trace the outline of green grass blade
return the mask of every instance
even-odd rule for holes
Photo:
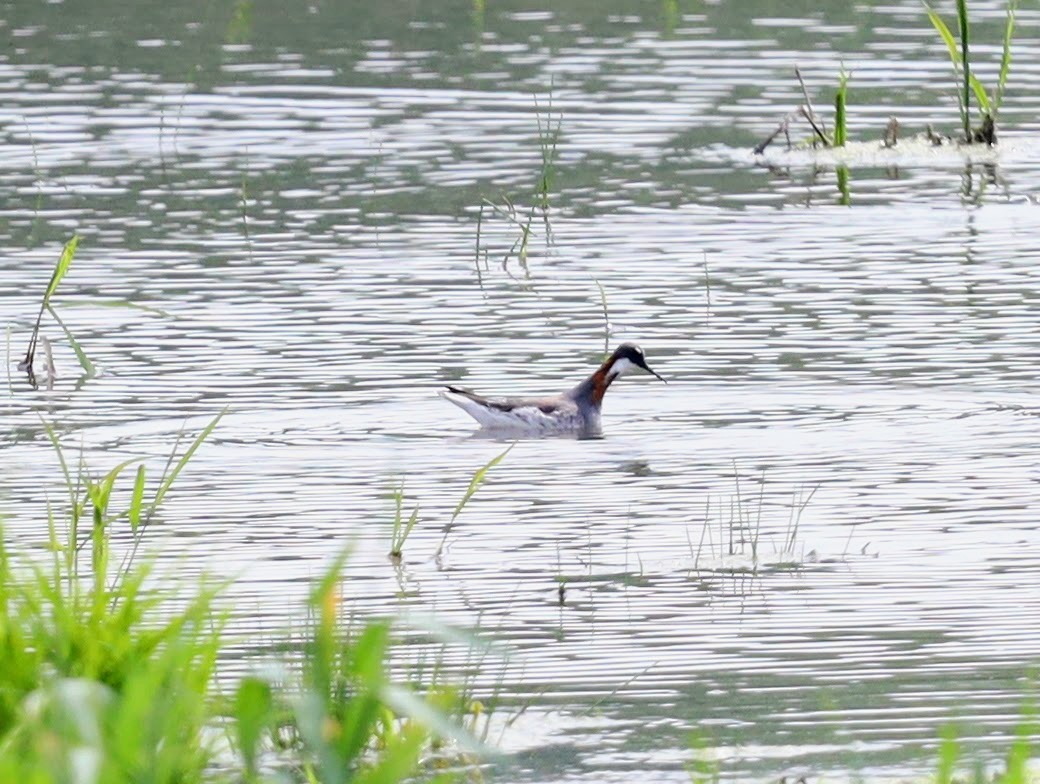
[[[41,424],[43,425],[45,432],[56,453],[69,496],[71,505],[74,508],[77,502],[77,491],[72,479],[71,474],[57,435],[52,426],[40,417]]]
[[[408,717],[424,726],[437,736],[453,740],[460,750],[473,754],[487,755],[492,752],[462,727],[458,725],[436,707],[407,689],[393,684],[385,684],[380,691],[380,696],[384,702],[400,714]]]
[[[138,460],[138,458],[132,458],[119,464],[112,469],[97,483],[88,488],[92,500],[97,501],[103,501],[107,506],[107,500],[110,495],[115,482],[124,469]]]
[[[933,26],[946,46],[957,78],[961,79],[961,58],[957,42],[949,28],[940,16],[926,3],[924,7],[927,15]],[[970,133],[970,119],[968,115],[968,107],[966,103],[967,95],[961,93],[959,89],[954,92],[957,96],[962,125],[965,129],[966,135]],[[967,89],[967,81],[964,88]]]
[[[835,127],[833,143],[833,147],[844,147],[847,141],[847,115],[846,111],[847,89],[850,74],[843,68],[840,73],[838,89],[835,96]]]
[[[391,496],[395,506],[395,512],[392,533],[392,553],[396,551],[398,547],[403,520],[402,516],[403,494],[403,479],[400,484],[393,489]]]
[[[48,285],[44,297],[44,304],[46,305],[67,273],[77,249],[80,237],[75,234],[64,246],[61,256]]]
[[[516,441],[501,453],[492,459],[474,474],[463,496],[456,507],[451,518],[452,524],[485,480],[487,473],[495,466],[500,463],[516,444]]]
[[[967,10],[967,0],[957,0],[958,25],[961,42],[961,62],[963,85],[963,102],[964,110],[962,118],[966,142],[971,142],[970,107],[970,94],[971,78],[969,56],[969,46],[970,34]]]
[[[936,784],[952,784],[957,763],[960,757],[960,745],[957,739],[956,730],[951,725],[941,728],[941,737],[940,741],[938,767],[935,778]]]
[[[58,263],[55,268],[44,294],[39,312],[30,339],[25,357],[18,367],[23,370],[27,370],[32,378],[32,367],[34,360],[37,340],[44,311],[49,307],[49,300],[68,271],[79,242],[79,235],[74,235],[65,245]]]
[[[87,378],[93,378],[97,376],[97,371],[95,366],[83,350],[63,321],[57,314],[51,306],[47,305],[46,309],[60,326],[75,354],[79,363]]]
[[[417,722],[409,722],[404,725],[399,732],[387,741],[382,753],[374,763],[364,769],[356,776],[349,779],[354,784],[397,784],[402,781],[411,780],[419,764],[420,758],[428,740],[428,733],[425,726]]]
[[[939,15],[930,7],[930,6],[925,5],[926,14],[943,41],[946,45],[952,62],[955,68],[959,73],[960,63],[960,54],[956,40],[949,28]]]
[[[167,318],[172,318],[170,313],[158,308],[125,300],[104,300],[84,299],[67,305],[63,305],[63,307],[89,307],[122,308],[138,310],[151,314]]]
[[[401,538],[401,545],[405,542],[418,521],[419,508],[416,505],[407,523],[404,528]]]
[[[257,761],[264,732],[270,724],[274,711],[274,698],[270,684],[266,681],[251,675],[241,681],[234,696],[233,713],[236,721],[238,748],[246,768],[246,781],[256,780],[257,770]]]
[[[989,98],[983,85],[979,79],[972,73],[969,78],[970,86],[976,97],[980,109],[983,115],[991,114],[991,106]]]
[[[215,428],[227,411],[226,407],[204,428],[181,457],[172,470],[163,480],[149,509],[151,511],[158,507],[180,473],[188,463],[198,449]]]
[[[139,522],[145,484],[145,464],[138,465],[130,505],[128,509],[128,517],[132,531],[136,532]]]
[[[1007,8],[1007,15],[998,83],[993,105],[994,121],[1002,103],[1011,63],[1011,45],[1014,33],[1015,21],[1015,15],[1017,8],[1017,0],[1009,0]]]

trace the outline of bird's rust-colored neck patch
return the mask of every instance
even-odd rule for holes
[[[608,361],[603,364],[590,378],[591,384],[591,400],[593,404],[597,406],[601,405],[604,395],[616,376],[609,373],[615,357],[611,357]]]

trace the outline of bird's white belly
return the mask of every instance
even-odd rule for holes
[[[510,411],[503,411],[491,408],[480,407],[480,412],[472,411],[470,412],[479,423],[486,428],[522,430],[547,433],[575,431],[584,429],[586,424],[584,419],[577,410],[547,413],[534,406],[516,408]]]

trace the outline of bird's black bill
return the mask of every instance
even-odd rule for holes
[[[664,383],[668,384],[665,379],[653,370],[652,370],[643,358],[639,356],[639,358],[636,362],[641,368],[645,370],[649,373],[653,375]]]

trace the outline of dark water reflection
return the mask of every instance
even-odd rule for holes
[[[550,12],[514,4],[114,4],[3,4],[0,16],[0,314],[10,331],[11,380],[0,399],[0,508],[9,538],[32,545],[59,473],[36,414],[44,415],[98,470],[135,455],[160,465],[177,432],[231,410],[170,499],[157,540],[180,571],[235,574],[236,626],[248,641],[292,620],[309,579],[349,541],[357,546],[346,587],[356,613],[424,616],[479,629],[510,651],[476,681],[520,719],[502,732],[498,781],[680,781],[697,747],[735,781],[828,773],[839,777],[929,770],[938,726],[957,721],[968,749],[992,760],[1008,747],[1037,658],[1037,356],[1040,160],[1035,151],[1040,80],[1036,9],[1022,8],[999,153],[969,161],[955,151],[858,149],[842,193],[832,159],[772,151],[764,162],[749,152],[799,100],[795,63],[826,107],[842,61],[850,71],[852,137],[877,140],[894,113],[908,133],[957,125],[945,54],[917,5],[578,3]],[[602,440],[519,441],[459,518],[437,559],[445,525],[475,470],[503,450],[434,394],[445,380],[489,392],[540,393],[565,389],[599,359],[604,341],[603,286],[612,343],[637,339],[670,385],[626,378],[609,393]],[[75,230],[84,242],[55,304],[97,375],[85,374],[65,333],[47,319],[58,375],[53,391],[31,390],[14,370],[60,244]],[[400,478],[422,514],[399,569],[388,562],[390,486]],[[1000,3],[974,3],[983,81],[993,82],[1003,15]],[[547,220],[533,205],[540,177],[539,123],[561,123]],[[402,670],[425,655],[419,634],[398,651]],[[462,673],[468,655],[449,650],[446,661]]]

